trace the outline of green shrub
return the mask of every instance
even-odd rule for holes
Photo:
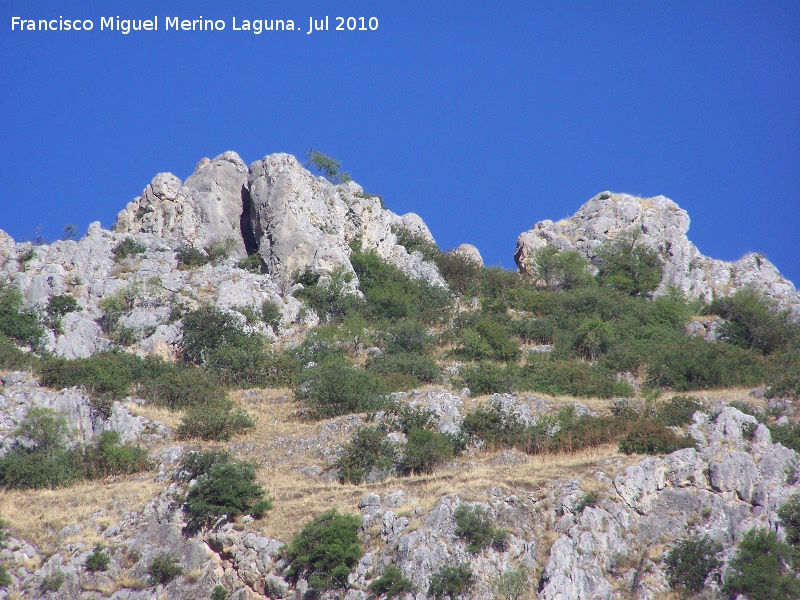
[[[353,278],[352,273],[343,267],[337,267],[326,280],[320,282],[320,277],[308,268],[298,276],[301,284],[305,280],[304,288],[295,292],[295,296],[303,300],[306,306],[314,310],[321,319],[326,322],[339,322],[349,315],[355,314],[361,306],[362,302],[350,289],[350,283]]]
[[[238,261],[236,266],[241,269],[254,273],[261,273],[261,263],[260,256],[256,253],[250,255],[245,258]]]
[[[588,263],[578,251],[562,251],[555,247],[547,245],[534,251],[530,259],[535,277],[544,288],[551,291],[564,289],[568,290],[578,286],[590,284],[593,280],[588,271]]]
[[[492,580],[492,590],[496,598],[500,600],[521,600],[529,596],[532,585],[532,574],[530,570],[522,567],[516,569],[505,571]]]
[[[57,333],[61,333],[62,326],[61,323],[61,318],[71,312],[78,310],[78,304],[76,299],[69,295],[53,295],[48,299],[48,303],[45,311],[47,315],[45,319],[46,324]]]
[[[94,548],[91,554],[87,558],[85,564],[86,570],[93,573],[96,572],[106,571],[110,563],[110,557],[104,546],[101,544],[97,544]]]
[[[599,493],[595,489],[585,493],[581,500],[576,504],[575,509],[575,513],[582,513],[586,507],[592,507],[596,506],[599,501],[601,497]]]
[[[776,424],[768,425],[771,435],[773,443],[780,443],[784,446],[800,453],[800,423],[787,423],[779,425]]]
[[[604,242],[597,250],[598,281],[603,285],[634,296],[644,296],[655,290],[661,280],[663,265],[658,253],[639,242],[640,231],[633,231],[621,232],[615,239]]]
[[[736,556],[730,561],[722,589],[732,596],[743,593],[751,600],[790,600],[800,597],[800,580],[791,572],[792,549],[789,545],[779,541],[774,531],[750,530],[742,538],[737,547]]]
[[[113,253],[116,262],[119,262],[124,259],[144,253],[146,251],[146,247],[132,238],[131,236],[123,240],[114,248]]]
[[[179,410],[191,407],[204,405],[212,402],[221,396],[223,392],[213,379],[197,368],[181,368],[168,371],[154,379],[146,381],[143,385],[142,396],[153,404],[166,407],[172,410]]]
[[[204,364],[208,359],[210,352],[228,345],[235,348],[252,349],[254,336],[245,331],[239,317],[234,313],[221,310],[209,305],[205,305],[200,308],[186,313],[183,318],[183,335],[182,346],[184,359],[189,362],[197,364]]]
[[[503,366],[488,362],[482,362],[474,366],[461,367],[460,376],[464,383],[470,390],[473,395],[479,395],[495,393],[511,393],[516,387],[519,369],[514,364]]]
[[[46,594],[50,592],[58,592],[63,584],[65,577],[63,572],[59,571],[58,572],[45,576],[42,580],[40,588],[42,592]]]
[[[786,539],[787,543],[796,549],[800,549],[800,494],[794,494],[778,509],[778,514],[781,524],[786,531]]]
[[[238,516],[254,509],[261,515],[267,510],[272,508],[272,498],[264,499],[265,490],[255,482],[256,474],[252,466],[224,462],[213,464],[205,474],[200,476],[197,481],[188,491],[185,508],[187,516],[186,532],[191,534],[235,520]]]
[[[385,567],[381,576],[370,583],[368,590],[375,594],[389,598],[406,595],[414,591],[413,583],[403,575],[401,570],[393,564],[390,564]]]
[[[435,261],[440,273],[447,283],[450,290],[459,295],[463,295],[467,293],[475,294],[478,290],[478,283],[482,267],[462,254],[454,251],[449,251],[438,256]]]
[[[606,371],[600,365],[558,359],[531,353],[514,386],[520,391],[535,391],[552,395],[566,395],[580,397],[597,397],[602,398],[623,397],[631,395],[632,391],[627,384],[618,382],[612,374]]]
[[[211,258],[205,251],[190,247],[182,247],[176,251],[176,257],[179,269],[189,269],[199,267],[207,264],[211,262]]]
[[[483,440],[490,449],[507,448],[513,448],[526,449],[528,440],[528,428],[523,420],[517,414],[505,411],[500,407],[495,405],[488,408],[478,408],[466,415],[462,424],[462,428],[469,436]]]
[[[146,449],[128,444],[121,444],[119,432],[108,430],[102,432],[95,444],[88,446],[84,449],[83,466],[86,478],[91,479],[103,478],[112,475],[122,475],[136,473],[150,469],[150,462]]]
[[[179,439],[199,438],[208,441],[225,441],[230,440],[232,436],[242,433],[255,427],[255,423],[242,408],[235,408],[234,403],[229,400],[219,400],[205,405],[190,408],[183,418],[177,430],[177,435]]]
[[[263,301],[261,309],[261,318],[263,322],[270,325],[275,332],[278,332],[284,315],[278,305],[270,301]]]
[[[696,593],[702,590],[709,574],[720,566],[721,562],[715,557],[721,550],[720,544],[712,541],[705,537],[697,537],[686,539],[681,541],[669,551],[665,559],[667,580],[673,589],[679,589],[689,593]]]
[[[353,367],[341,361],[330,360],[301,373],[295,395],[304,402],[312,418],[328,418],[341,415],[378,410],[385,402],[381,380],[373,373]]]
[[[43,332],[37,316],[34,312],[25,310],[23,296],[13,284],[0,281],[0,334],[21,343],[34,347],[38,346]]]
[[[288,571],[289,579],[296,582],[300,577],[305,577],[309,583],[310,587],[320,593],[332,589],[345,589],[348,585],[348,575],[361,559],[363,552],[358,536],[362,520],[357,516],[338,513],[334,508],[323,513],[304,526],[294,537],[285,551],[285,556],[290,564]]]
[[[752,349],[763,354],[770,354],[785,347],[790,340],[797,335],[797,325],[790,324],[786,314],[778,313],[773,302],[751,288],[739,289],[732,295],[714,300],[706,310],[707,313],[716,314],[727,321],[723,329],[723,338],[730,343],[740,347]]]
[[[404,319],[390,329],[390,340],[386,350],[390,353],[399,353],[397,354],[410,353],[421,354],[427,351],[430,344],[430,338],[427,327],[419,321],[414,319]]]
[[[669,429],[662,425],[639,420],[633,429],[619,440],[619,451],[628,454],[667,454],[686,447],[691,447],[695,444],[690,438],[678,436]]]
[[[427,429],[416,428],[409,430],[400,467],[401,471],[406,473],[423,474],[428,474],[433,472],[435,468],[452,460],[454,456],[454,445],[452,440],[443,434]]]
[[[227,589],[223,586],[218,584],[213,588],[211,596],[211,600],[228,600],[230,595]]]
[[[236,387],[287,387],[294,385],[298,369],[297,363],[287,354],[278,354],[267,350],[261,337],[254,337],[239,345],[225,344],[208,352],[205,363],[209,371],[224,385]]]
[[[230,462],[230,453],[226,451],[210,450],[212,451],[190,451],[183,455],[180,465],[179,478],[184,481],[190,481],[208,473],[213,466]]]
[[[385,382],[387,390],[408,389],[423,384],[429,384],[437,382],[440,378],[439,368],[435,360],[430,356],[408,353],[394,353],[371,358],[366,365],[367,371],[381,376]],[[390,385],[393,381],[399,385]]]
[[[14,343],[1,333],[0,336],[0,369],[9,370],[22,370],[29,369],[36,364],[37,358],[30,353],[21,351]]]
[[[397,244],[403,246],[407,251],[410,254],[416,251],[420,252],[425,260],[433,262],[443,253],[434,242],[430,240],[420,233],[414,232],[402,226],[393,226],[392,231],[397,235]]]
[[[134,307],[138,293],[138,288],[135,284],[125,288],[121,288],[114,293],[101,299],[99,303],[99,308],[104,312],[99,322],[102,329],[105,333],[122,339],[117,340],[122,344],[126,337],[129,338],[132,333],[129,329],[121,327],[119,321],[124,314],[129,313]]]
[[[381,471],[388,471],[394,467],[394,448],[387,438],[386,432],[376,427],[362,427],[357,431],[346,445],[337,461],[336,466],[340,483],[347,483],[358,484],[363,482],[372,469],[377,469]]]
[[[153,558],[148,565],[146,571],[151,586],[166,584],[173,580],[184,572],[183,568],[179,565],[179,558],[172,553],[166,552],[158,555]]]
[[[456,525],[455,534],[467,542],[467,549],[473,553],[478,553],[490,545],[501,552],[507,548],[507,534],[505,530],[496,528],[487,514],[486,510],[477,506],[469,506],[462,504],[455,509],[454,516]]]
[[[341,171],[341,163],[333,157],[318,151],[311,147],[307,152],[308,161],[306,167],[310,166],[318,171],[323,173],[330,182],[336,184],[342,184],[351,181],[351,177],[348,173]]]
[[[8,588],[12,584],[12,580],[10,575],[8,571],[4,565],[0,564],[0,588]]]
[[[675,396],[666,402],[659,405],[656,410],[656,420],[660,423],[666,426],[682,426],[691,423],[693,414],[698,411],[703,411],[705,408],[702,402],[696,398],[689,396]]]
[[[205,250],[211,262],[217,262],[221,260],[227,259],[235,248],[237,243],[236,238],[232,236],[230,236],[216,240],[206,247]]]
[[[447,597],[453,600],[470,592],[474,586],[477,580],[474,574],[466,563],[453,566],[443,566],[432,576],[428,591],[428,596],[436,600],[440,600]]]

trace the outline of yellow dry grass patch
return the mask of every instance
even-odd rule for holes
[[[65,527],[80,524],[84,527],[81,533],[59,540],[59,544],[81,541],[91,544],[100,540],[98,531],[85,527],[83,522],[104,509],[106,513],[95,522],[107,525],[118,523],[122,510],[139,511],[165,486],[153,482],[152,473],[115,481],[101,481],[89,482],[57,490],[0,491],[0,514],[7,524],[12,535],[24,539],[37,547],[44,554],[50,549],[54,550],[59,546],[55,543],[58,532]]]

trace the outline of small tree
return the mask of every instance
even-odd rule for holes
[[[358,536],[362,520],[354,515],[342,514],[332,508],[305,525],[299,533],[295,535],[284,554],[290,563],[288,577],[294,581],[304,576],[313,590],[322,592],[332,589],[345,589],[348,585],[348,577],[353,567],[357,565],[362,556],[363,552]]]
[[[436,600],[440,600],[446,597],[454,600],[459,596],[463,595],[469,592],[476,583],[476,577],[467,564],[460,564],[453,566],[444,566],[432,576],[428,591],[428,595]]]
[[[618,291],[634,296],[645,296],[654,291],[661,281],[663,266],[660,258],[657,252],[639,242],[640,230],[629,230],[620,233],[615,240],[604,242],[597,251],[598,277],[600,283]]]
[[[256,474],[251,466],[223,462],[214,464],[209,469],[206,475],[200,477],[195,485],[191,487],[187,496],[186,506],[187,520],[186,529],[187,533],[194,533],[211,527],[220,522],[230,522],[240,515],[254,508],[265,495],[265,490],[255,482]],[[270,498],[257,507],[260,512],[272,507]]]
[[[151,560],[146,571],[148,575],[149,583],[152,586],[168,583],[183,573],[183,569],[179,564],[179,558],[168,552],[159,554]]]
[[[592,279],[587,270],[588,262],[576,251],[561,251],[556,247],[547,245],[534,251],[530,261],[535,276],[541,286],[550,291],[567,290],[590,283]]]
[[[751,600],[788,600],[800,597],[800,580],[791,572],[792,549],[789,545],[779,541],[774,531],[758,530],[750,530],[744,535],[737,548],[737,554],[729,564],[729,569],[722,588],[731,595],[744,594]]]
[[[308,161],[306,167],[310,166],[323,173],[328,180],[335,184],[346,183],[352,180],[349,174],[340,170],[342,163],[335,158],[318,151],[312,147],[307,152]]]
[[[358,484],[362,482],[373,468],[385,471],[392,469],[394,462],[394,450],[392,445],[387,439],[386,432],[375,427],[363,427],[358,430],[345,447],[335,466],[339,469],[338,478],[341,484],[348,483]]]
[[[695,593],[701,591],[709,574],[721,564],[715,555],[721,550],[721,546],[706,537],[684,539],[668,552],[665,561],[667,568],[666,573],[670,586],[691,593]]]

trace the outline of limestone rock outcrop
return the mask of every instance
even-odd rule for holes
[[[280,285],[289,284],[294,274],[308,267],[322,276],[329,276],[338,266],[353,272],[349,259],[351,243],[358,240],[365,249],[373,250],[412,277],[424,279],[435,285],[445,285],[435,266],[408,252],[397,243],[396,228],[402,227],[433,242],[433,238],[423,220],[413,213],[399,216],[386,209],[379,197],[367,194],[354,182],[336,185],[321,177],[315,177],[289,154],[273,154],[253,163],[248,169],[236,153],[227,152],[211,160],[203,159],[183,184],[174,174],[159,173],[138,197],[119,213],[113,230],[122,233],[151,233],[166,239],[173,246],[187,245],[209,249],[216,245],[228,245],[228,251],[238,258],[258,252],[267,273]]]
[[[602,192],[585,203],[572,217],[556,222],[544,219],[518,236],[514,259],[522,272],[531,273],[530,259],[536,249],[549,245],[565,251],[577,250],[590,261],[595,258],[598,246],[606,240],[613,239],[622,232],[632,230],[640,233],[639,241],[658,252],[664,261],[664,271],[661,283],[656,293],[664,293],[669,287],[676,286],[689,296],[709,301],[715,296],[726,295],[749,285],[775,300],[781,309],[792,309],[792,314],[800,319],[800,297],[791,281],[783,277],[775,267],[762,255],[750,253],[733,263],[705,257],[687,237],[690,222],[688,214],[673,201],[663,196],[641,198],[628,195]]]

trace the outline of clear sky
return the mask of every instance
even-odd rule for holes
[[[516,236],[540,220],[570,216],[590,197],[605,190],[643,195],[666,195],[688,211],[693,223],[688,236],[709,256],[733,261],[748,251],[762,251],[797,285],[800,277],[800,2],[452,1],[202,2],[198,1],[66,2],[4,0],[0,5],[0,116],[1,175],[0,226],[14,237],[31,239],[36,229],[47,239],[59,238],[66,223],[76,224],[81,234],[94,219],[109,228],[119,210],[163,170],[186,179],[199,159],[235,149],[248,164],[276,151],[301,155],[311,146],[336,157],[367,191],[382,195],[390,210],[420,213],[443,249],[467,242],[477,245],[487,263],[512,267]],[[12,31],[12,16],[28,19],[92,19],[93,31]],[[307,34],[309,19],[328,15],[333,29],[336,16],[377,17],[376,31],[330,31]],[[293,19],[298,31],[253,33],[232,30],[232,19]],[[123,33],[99,29],[102,17],[159,19],[159,31]],[[166,18],[196,19],[201,16],[225,21],[224,31],[164,31]]]

